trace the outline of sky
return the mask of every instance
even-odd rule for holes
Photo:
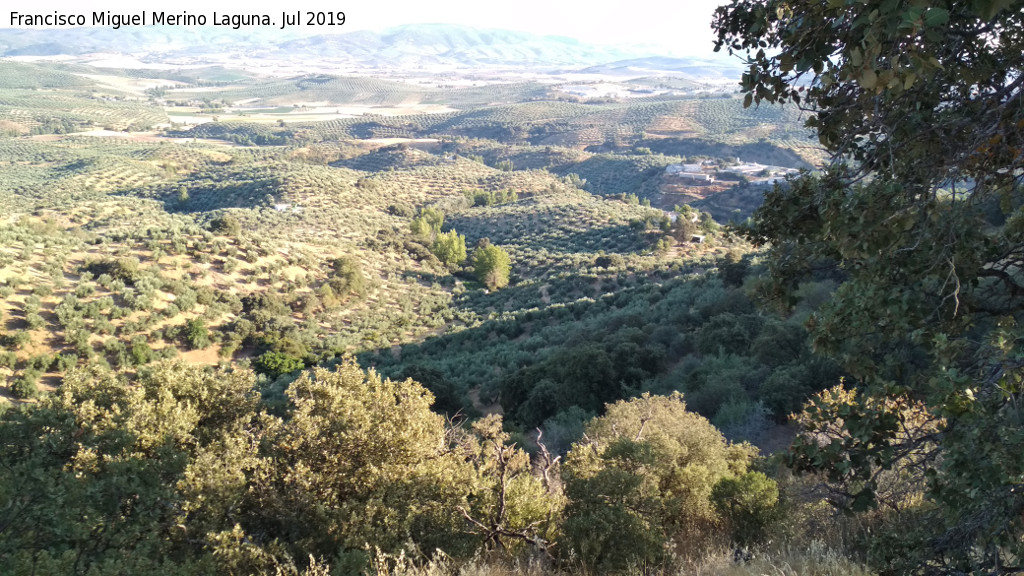
[[[640,44],[660,47],[668,55],[696,55],[710,53],[713,39],[710,23],[715,6],[727,0],[642,0],[620,1],[598,0],[511,0],[504,2],[492,0],[439,0],[432,2],[420,0],[251,0],[243,3],[208,0],[40,0],[29,3],[11,3],[0,12],[0,27],[10,27],[10,10],[38,14],[69,13],[90,15],[94,10],[121,13],[159,10],[176,13],[264,13],[279,19],[282,11],[345,11],[347,24],[335,30],[343,32],[358,30],[379,30],[404,24],[427,23],[449,23],[484,28],[497,28],[529,32],[537,34],[566,36],[597,44]],[[331,30],[315,30],[321,34]]]

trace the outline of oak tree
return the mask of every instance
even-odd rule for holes
[[[893,553],[897,571],[987,571],[1007,569],[1006,560],[1021,557],[1024,464],[1018,456],[1023,450],[1020,320],[1024,310],[1024,216],[1021,182],[1024,174],[1024,3],[1020,0],[912,0],[735,0],[715,11],[716,48],[745,55],[748,69],[741,80],[746,104],[783,103],[800,106],[831,159],[821,176],[804,175],[769,193],[746,234],[757,243],[770,246],[768,260],[775,296],[784,308],[792,305],[795,287],[811,273],[832,267],[844,280],[831,299],[808,322],[815,348],[839,359],[862,393],[842,411],[850,442],[804,445],[793,455],[796,465],[854,479],[861,490],[849,500],[859,506],[872,504],[877,470],[894,467],[907,452],[899,412],[889,407],[920,401],[933,417],[943,419],[928,466],[930,533],[911,554]]]

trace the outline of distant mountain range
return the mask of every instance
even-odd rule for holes
[[[418,24],[396,27],[381,32],[361,31],[331,35],[303,36],[296,33],[268,28],[241,30],[211,28],[162,27],[35,29],[0,29],[0,56],[85,56],[96,53],[129,55],[144,62],[161,63],[185,62],[196,63],[222,63],[227,57],[316,60],[356,68],[414,69],[427,67],[524,69],[549,72],[553,69],[617,75],[649,75],[663,72],[700,77],[738,77],[739,69],[735,61],[702,58],[694,59],[661,57],[642,47],[592,45],[562,36],[541,36],[522,32],[441,24]]]

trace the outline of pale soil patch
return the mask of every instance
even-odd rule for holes
[[[137,142],[158,142],[161,138],[154,132],[127,132],[99,129],[69,134],[69,136],[80,136],[103,137],[114,138]]]
[[[173,123],[200,124],[213,121],[215,115],[220,122],[242,121],[271,124],[282,121],[286,123],[326,121],[371,116],[398,116],[455,112],[455,109],[442,105],[411,103],[396,106],[340,105],[333,106],[326,102],[315,103],[287,103],[275,106],[270,104],[262,108],[229,108],[217,113],[199,113],[198,109],[183,107],[163,107]],[[283,112],[274,112],[267,109],[285,107],[295,105],[300,106]]]
[[[179,358],[191,364],[216,365],[220,360],[219,352],[220,350],[220,345],[214,344],[205,349],[188,351],[179,353]]]
[[[89,74],[76,74],[79,76],[84,77],[106,86],[119,90],[134,93],[140,95],[144,95],[145,90],[152,88],[171,86],[171,87],[183,85],[182,82],[166,79],[135,78],[116,76]]]
[[[701,131],[700,126],[691,119],[683,116],[660,116],[654,120],[646,131],[649,134],[673,134],[696,133]]]
[[[222,140],[199,138],[180,138],[165,136],[155,131],[133,132],[114,131],[98,129],[87,131],[60,135],[56,134],[35,135],[27,137],[32,140],[44,142],[55,142],[74,136],[107,137],[136,142],[145,142],[198,143],[222,147],[239,147],[235,143]],[[207,155],[216,154],[220,155],[216,157],[210,156],[217,162],[224,162],[231,159],[227,156],[210,150]],[[164,124],[168,128],[170,124]]]
[[[167,112],[172,124],[195,125],[213,121],[212,116],[205,116],[186,114],[178,115],[180,114],[172,114]]]
[[[363,142],[375,143],[385,145],[391,145],[403,143],[436,143],[440,140],[433,138],[373,138],[360,141]]]
[[[193,93],[227,91],[235,89],[242,90],[247,87],[243,85],[229,85],[225,86],[190,87],[188,87],[171,89],[166,92],[169,95],[180,92]]]

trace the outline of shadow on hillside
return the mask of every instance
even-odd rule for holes
[[[626,254],[648,250],[655,238],[646,232],[636,230],[625,224],[595,228],[586,227],[586,223],[560,223],[539,221],[529,225],[520,220],[499,214],[472,216],[461,216],[452,219],[449,225],[466,236],[467,246],[475,246],[479,239],[487,237],[496,245],[513,245],[533,250],[545,250],[553,254],[583,254],[600,252]]]
[[[806,160],[793,150],[777,146],[767,141],[755,142],[734,146],[702,139],[691,139],[666,138],[662,139],[650,139],[639,142],[635,146],[644,146],[655,152],[667,155],[684,156],[704,156],[718,158],[740,157],[743,161],[792,168],[813,168]]]

